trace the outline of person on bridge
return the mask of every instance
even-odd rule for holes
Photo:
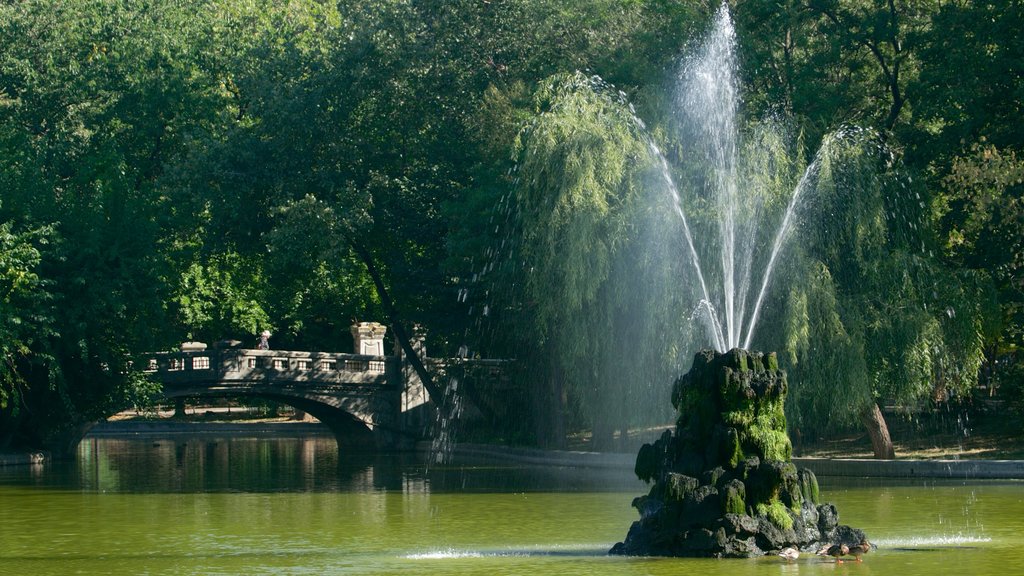
[[[264,330],[260,335],[259,340],[257,345],[257,349],[264,350],[269,350],[269,339],[271,335],[270,330]]]

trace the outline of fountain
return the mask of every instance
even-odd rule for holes
[[[672,404],[679,411],[675,432],[666,431],[658,441],[641,447],[635,465],[636,476],[653,485],[649,493],[632,501],[642,518],[633,524],[624,542],[614,545],[611,554],[651,556],[751,557],[791,547],[810,552],[824,544],[841,543],[852,546],[866,539],[862,531],[839,524],[835,506],[820,503],[817,480],[811,470],[797,468],[791,461],[792,447],[787,435],[783,407],[787,386],[785,371],[779,370],[775,356],[734,349],[724,354],[707,349],[697,354],[691,370],[673,384]]]
[[[778,257],[793,226],[799,202],[813,182],[829,140],[803,174],[789,198],[774,239],[759,251],[757,244],[764,190],[750,189],[741,196],[741,163],[737,116],[739,93],[736,77],[735,32],[725,3],[717,13],[712,31],[700,50],[683,64],[679,102],[693,152],[703,152],[704,179],[718,225],[716,284],[708,281],[681,198],[666,159],[656,145],[650,144],[679,218],[701,299],[698,308],[715,349],[697,353],[690,371],[674,383],[671,402],[677,411],[676,428],[639,450],[634,473],[653,488],[632,503],[642,517],[632,525],[624,542],[614,545],[611,554],[716,557],[751,557],[791,547],[810,552],[825,544],[857,545],[866,539],[862,531],[840,524],[835,506],[819,502],[818,484],[811,470],[798,470],[791,461],[792,446],[787,435],[784,404],[787,387],[786,373],[778,368],[776,355],[748,351]],[[761,281],[755,281],[754,271],[761,269]],[[722,292],[712,296],[717,283]]]
[[[679,192],[664,154],[651,142],[651,151],[672,198],[674,211],[681,221],[687,248],[684,252],[692,265],[701,298],[698,311],[703,317],[715,349],[721,352],[737,347],[750,348],[765,297],[785,241],[794,228],[795,215],[806,190],[812,186],[824,155],[828,154],[833,143],[848,136],[849,131],[842,131],[826,138],[815,157],[792,190],[778,229],[770,243],[770,253],[762,254],[759,235],[766,201],[772,193],[755,182],[741,181],[741,173],[762,170],[766,167],[745,166],[740,153],[741,141],[737,120],[739,101],[735,30],[727,6],[724,2],[717,12],[710,32],[701,48],[683,62],[679,82],[678,104],[684,141],[706,170],[697,186],[710,191],[709,202],[717,213],[718,239],[712,249],[719,260],[717,269],[719,293],[709,289],[708,275],[703,268]],[[754,280],[755,264],[764,261],[760,283]],[[751,290],[756,285],[758,289],[749,310]]]

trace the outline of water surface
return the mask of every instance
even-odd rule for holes
[[[288,439],[235,438],[231,439],[86,440],[76,460],[39,467],[0,468],[0,574],[397,574],[619,574],[640,575],[697,574],[737,576],[771,574],[1006,574],[1024,563],[1020,534],[1024,531],[1024,482],[852,482],[821,478],[823,496],[838,505],[843,522],[865,529],[880,548],[861,563],[834,564],[818,558],[803,558],[790,565],[775,557],[750,560],[707,560],[609,557],[606,553],[636,518],[629,501],[646,490],[628,471],[487,464],[429,466],[414,457],[340,457],[332,438]]]

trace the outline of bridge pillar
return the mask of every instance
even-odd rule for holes
[[[354,344],[354,353],[362,355],[382,356],[385,354],[383,340],[387,328],[382,324],[374,322],[359,322],[352,325],[351,328]]]

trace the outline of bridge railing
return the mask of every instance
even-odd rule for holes
[[[222,381],[275,380],[296,382],[383,383],[398,369],[398,359],[393,357],[348,354],[344,353],[245,349],[224,349],[153,353],[143,357],[142,363],[143,371],[152,374],[165,383],[184,383],[197,381],[216,380]]]

